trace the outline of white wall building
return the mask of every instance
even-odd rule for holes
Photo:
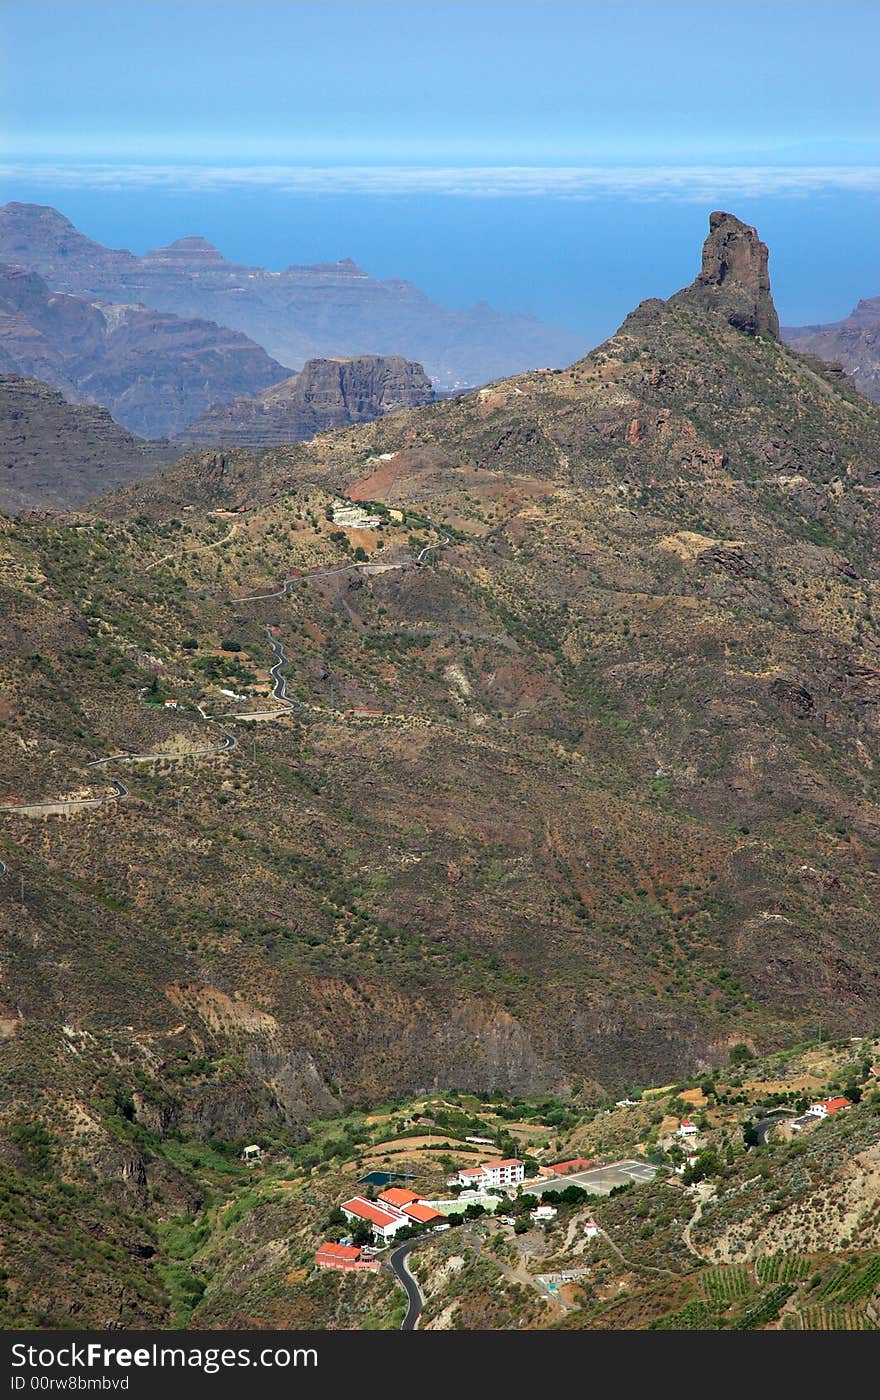
[[[483,1163],[476,1167],[463,1168],[458,1173],[458,1181],[462,1186],[486,1188],[506,1188],[522,1182],[525,1177],[525,1163],[518,1159],[495,1159]]]
[[[349,1222],[358,1221],[365,1222],[370,1225],[373,1237],[377,1242],[388,1243],[400,1229],[410,1225],[412,1221],[405,1215],[393,1212],[378,1204],[357,1196],[341,1204],[341,1210]]]

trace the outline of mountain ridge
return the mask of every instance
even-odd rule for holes
[[[880,402],[880,297],[861,299],[849,315],[838,322],[797,327],[785,327],[782,332],[783,337],[793,348],[839,365],[849,375],[860,392],[875,402]]]
[[[226,262],[206,239],[188,237],[139,257],[125,250],[108,250],[82,234],[54,208],[12,202],[0,208],[0,258],[17,262],[44,276],[58,291],[117,302],[133,301],[185,317],[203,317],[244,332],[282,363],[298,369],[308,358],[366,354],[398,354],[422,364],[437,388],[454,388],[493,379],[535,363],[561,363],[571,359],[584,348],[577,337],[528,317],[508,315],[480,306],[458,312],[433,304],[425,294],[404,279],[375,280],[349,259],[310,266],[292,264],[280,272]]]
[[[39,378],[65,393],[70,400],[103,404],[123,427],[142,436],[156,438],[173,435],[217,400],[244,390],[255,392],[285,377],[288,372],[245,335],[206,320],[153,311],[138,303],[110,303],[52,291],[40,274],[0,262],[0,366],[5,371]]]

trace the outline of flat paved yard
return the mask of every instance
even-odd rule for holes
[[[524,1189],[532,1194],[539,1195],[548,1190],[560,1191],[570,1184],[576,1185],[593,1194],[607,1195],[615,1187],[633,1182],[644,1183],[652,1181],[656,1175],[658,1169],[648,1164],[631,1160],[625,1160],[607,1166],[569,1174],[562,1177],[545,1180],[535,1185],[528,1184]]]

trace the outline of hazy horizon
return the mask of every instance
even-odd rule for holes
[[[231,260],[274,267],[352,258],[377,278],[403,277],[446,306],[465,307],[481,301],[565,327],[591,346],[607,336],[640,299],[670,294],[693,279],[710,209],[724,207],[756,226],[770,247],[773,291],[784,325],[840,320],[861,297],[880,294],[875,264],[880,203],[880,100],[873,72],[880,34],[880,10],[860,4],[672,3],[396,3],[196,3],[9,0],[2,6],[1,197],[53,204],[96,240],[140,252],[188,234],[203,234]]]

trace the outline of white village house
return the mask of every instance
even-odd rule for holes
[[[545,1223],[555,1219],[557,1213],[557,1208],[551,1205],[541,1204],[530,1211],[530,1219],[536,1223]]]
[[[457,1179],[459,1184],[466,1187],[504,1188],[521,1183],[525,1177],[525,1163],[518,1159],[498,1159],[485,1162],[476,1167],[459,1169]]]
[[[822,1119],[852,1107],[851,1101],[842,1096],[811,1104],[804,1116],[814,1117]]]

